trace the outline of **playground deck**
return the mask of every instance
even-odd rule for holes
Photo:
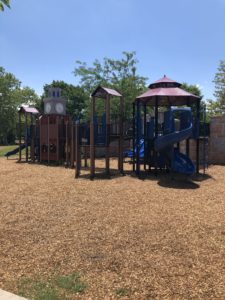
[[[37,276],[44,278],[50,274],[68,274],[78,271],[88,285],[83,295],[76,295],[69,299],[118,299],[118,289],[127,292],[123,299],[225,299],[224,283],[225,279],[225,166],[212,166],[208,171],[208,175],[201,181],[186,182],[181,179],[171,180],[170,176],[160,175],[157,178],[153,175],[143,181],[131,176],[114,177],[110,180],[98,179],[92,181],[81,178],[73,180],[74,170],[34,164],[19,164],[14,161],[0,158],[0,191],[0,288],[13,292],[18,294],[18,284],[23,277],[33,278]]]

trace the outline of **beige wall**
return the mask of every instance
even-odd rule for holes
[[[209,162],[213,164],[225,164],[225,116],[216,116],[211,119],[210,126],[210,131],[209,150]]]

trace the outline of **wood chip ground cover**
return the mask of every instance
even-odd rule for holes
[[[209,168],[207,177],[202,180],[187,182],[179,179],[172,181],[170,176],[160,175],[156,178],[152,176],[143,181],[130,176],[114,177],[110,180],[98,179],[92,181],[82,178],[74,180],[74,170],[35,164],[19,164],[12,160],[6,160],[2,158],[0,162],[0,288],[17,293],[19,284],[23,278],[62,276],[78,272],[87,286],[83,294],[68,295],[72,299],[225,299],[225,166],[213,166]]]

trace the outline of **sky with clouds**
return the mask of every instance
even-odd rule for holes
[[[225,20],[224,16],[225,8],[225,0],[121,0],[67,0],[63,1],[51,0],[11,0],[11,10],[6,9],[4,13],[0,13],[0,64],[9,72],[14,73],[24,86],[29,86],[35,89],[38,94],[42,93],[43,85],[54,80],[63,80],[69,83],[78,84],[79,80],[72,73],[76,65],[76,60],[85,61],[90,65],[96,59],[101,60],[105,57],[120,59],[123,51],[136,51],[138,60],[138,74],[148,77],[148,83],[157,80],[165,74],[172,79],[182,82],[199,85],[205,98],[213,98],[214,84],[212,82],[220,60],[225,58]]]

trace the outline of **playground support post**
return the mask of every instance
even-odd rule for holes
[[[190,151],[190,140],[188,137],[186,140],[186,148],[185,152],[188,157],[189,157]],[[187,106],[190,107],[190,104],[188,99],[187,104]]]
[[[106,170],[106,174],[109,175],[110,173],[110,155],[109,151],[110,139],[110,97],[107,93],[105,105],[106,119],[106,145],[105,156],[105,160],[106,166],[105,164]]]
[[[206,169],[206,106],[204,103],[203,112],[203,172],[205,175]]]
[[[36,132],[36,127],[34,125],[34,117],[31,113],[30,116],[31,127],[30,127],[32,131],[31,142],[30,151],[31,157],[31,161],[34,162],[35,162],[35,148],[34,150],[35,146]]]
[[[42,129],[41,122],[42,124],[42,119],[43,118],[39,119],[39,129],[40,127],[39,132],[40,130],[39,135],[39,145],[40,151],[39,160],[41,163],[42,159],[42,150],[41,146],[42,134]]]
[[[199,171],[199,132],[200,116],[200,101],[202,100],[198,100],[196,104],[196,123],[198,127],[198,134],[196,142],[196,172],[198,175]]]
[[[95,175],[95,149],[94,132],[94,124],[95,106],[95,97],[92,97],[91,102],[91,114],[90,131],[90,178],[93,179]]]
[[[138,99],[137,104],[136,121],[136,129],[137,133],[136,137],[137,135],[136,144],[136,173],[138,177],[140,174],[140,152],[139,154],[140,146],[140,102]]]
[[[66,167],[70,166],[69,165],[69,161],[68,150],[68,142],[69,144],[68,139],[68,122],[67,120],[65,125],[66,127]]]
[[[123,128],[124,110],[124,101],[123,97],[120,97],[120,111],[119,128],[119,153],[118,164],[118,168],[121,174],[123,174]]]
[[[49,127],[49,116],[48,114],[47,121],[47,134],[48,148],[47,147],[48,151],[48,166],[50,162],[50,141],[49,136],[50,138]]]
[[[21,151],[21,114],[19,111],[19,162],[21,162],[22,155],[20,154],[22,154]]]
[[[146,105],[145,103],[143,109],[144,107],[144,170],[146,170],[147,152],[146,138],[147,138],[146,122],[146,114],[147,112]]]
[[[57,153],[57,162],[59,162],[59,137],[60,131],[59,120],[59,116],[56,116],[56,120],[57,132],[57,151],[56,149]]]
[[[75,128],[75,132],[76,148],[76,159],[75,157],[76,163],[75,174],[75,178],[78,178],[80,174],[81,163],[80,146],[79,139],[80,141],[79,135],[79,131],[80,127],[78,123],[76,123]]]
[[[133,172],[135,172],[135,136],[136,128],[135,124],[136,126],[135,121],[135,103],[133,103],[133,131],[132,133],[133,137],[132,142],[133,154],[132,158],[133,168]]]
[[[28,120],[27,113],[25,113],[25,139],[26,153],[26,162],[28,162]]]
[[[155,129],[154,127],[155,131],[155,137],[153,138],[157,139],[158,137],[158,98],[156,95],[155,104]],[[157,175],[158,163],[157,151],[155,149],[154,151],[155,167],[155,175]]]
[[[74,166],[74,126],[72,121],[71,126],[71,148],[70,152],[71,150],[70,163],[72,169]]]

